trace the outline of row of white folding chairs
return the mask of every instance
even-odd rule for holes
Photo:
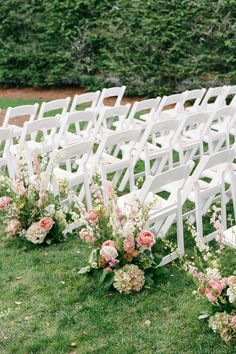
[[[140,159],[145,162],[145,172],[146,176],[162,172],[166,168],[173,167],[173,151],[179,152],[179,163],[182,164],[187,162],[195,157],[199,149],[201,158],[204,153],[204,143],[208,143],[210,153],[218,151],[223,147],[230,148],[230,134],[235,136],[235,108],[231,107],[225,107],[218,110],[211,115],[203,113],[188,115],[182,120],[170,119],[154,123],[150,121],[143,134],[139,133],[138,138],[133,147],[132,154],[132,164],[135,166]],[[38,120],[25,123],[20,138],[20,146],[26,144],[31,153],[35,150],[42,153],[47,153],[51,152],[59,146],[64,147],[68,145],[79,141],[83,138],[92,138],[94,142],[100,141],[101,137],[108,133],[114,135],[114,131],[107,129],[100,135],[100,139],[97,139],[96,130],[96,118],[94,112],[83,111],[68,114],[64,117],[57,116],[53,118],[45,120]],[[8,142],[5,146],[17,155],[19,145],[10,146]],[[121,191],[127,182],[128,177],[126,173],[122,183]],[[40,131],[43,135],[43,141],[40,142],[36,140]],[[132,125],[126,128],[125,131],[139,127]],[[69,130],[75,123],[75,132],[71,133]],[[215,121],[220,121],[219,127],[214,125]],[[112,111],[112,112],[120,107],[107,110],[107,112]],[[219,131],[213,130],[212,126],[219,129]],[[155,162],[151,169],[151,161]],[[7,130],[1,128],[4,134]],[[125,147],[121,147],[124,154]],[[4,141],[3,136],[0,141]]]
[[[236,86],[224,86],[214,88],[193,90],[173,95],[144,100],[140,102],[135,102],[130,112],[129,117],[130,122],[135,119],[135,115],[139,112],[144,112],[135,123],[146,121],[150,115],[157,119],[177,117],[184,112],[196,113],[202,111],[208,111],[226,105],[227,98],[231,97],[230,105],[235,107],[236,103],[235,92],[236,94]],[[38,114],[37,114],[39,105],[37,103],[33,105],[26,105],[13,108],[9,107],[6,112],[2,127],[6,127],[11,123],[14,118],[21,116],[28,116],[29,121],[35,120],[36,118],[41,119],[49,115],[55,116],[55,110],[59,110],[61,115],[63,115],[68,112],[71,99],[68,97],[66,98],[42,103]],[[88,105],[87,110],[99,113],[105,108],[110,107],[105,105],[105,100],[112,97],[115,98],[114,107],[120,106],[126,88],[126,86],[104,89],[101,91],[91,92],[80,95],[75,95],[69,111],[74,112],[78,110],[84,109],[84,105]],[[17,129],[19,134],[20,128]]]
[[[157,235],[165,236],[173,223],[177,216],[178,228],[178,240],[179,250],[183,252],[182,209],[183,203],[188,199],[195,203],[195,208],[197,227],[200,237],[203,237],[202,222],[202,217],[207,211],[209,207],[213,202],[216,194],[221,193],[222,212],[224,225],[226,225],[225,209],[226,199],[224,188],[224,181],[231,185],[231,196],[235,206],[235,179],[232,162],[235,156],[235,148],[217,153],[210,156],[204,156],[200,161],[194,173],[189,177],[193,164],[191,161],[189,163],[154,176],[148,176],[142,188],[138,193],[141,202],[150,197],[150,193],[156,193],[157,191],[166,191],[171,193],[166,201],[162,198],[158,197],[158,204],[154,208],[148,221]],[[93,142],[88,140],[75,144],[54,152],[48,167],[52,169],[53,179],[52,188],[57,194],[58,190],[58,182],[67,179],[71,187],[76,187],[80,184],[84,185],[80,191],[81,200],[86,197],[87,207],[91,208],[91,200],[86,170],[89,168],[91,174],[100,162],[104,182],[108,173],[114,172],[115,174],[113,181],[116,185],[124,169],[128,169],[130,174],[130,193],[132,193],[133,187],[133,169],[131,161],[131,154],[133,146],[129,145],[131,141],[135,143],[139,134],[138,129],[125,132],[119,132],[113,135],[108,135],[100,145],[96,153],[92,153]],[[129,152],[126,149],[126,156],[121,159],[119,159],[109,154],[109,150],[119,145],[124,146],[125,142],[130,147]],[[129,194],[120,198],[119,203],[121,207],[125,207],[125,200],[131,195]],[[209,184],[200,178],[206,176],[212,179]],[[72,166],[76,161],[78,168],[76,172],[72,172]],[[164,263],[172,259],[174,255],[163,259]],[[32,157],[29,153],[29,162],[32,163]],[[60,165],[66,164],[66,171]],[[209,240],[215,235],[210,235]],[[228,174],[224,174],[227,169]]]

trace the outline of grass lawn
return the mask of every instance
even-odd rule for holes
[[[146,290],[136,295],[121,295],[117,292],[104,290],[93,278],[78,275],[79,268],[85,264],[89,251],[76,236],[71,237],[68,241],[60,244],[48,246],[35,246],[20,240],[4,241],[3,227],[1,228],[0,255],[0,353],[31,354],[41,353],[48,354],[70,353],[129,354],[137,353],[148,354],[156,353],[171,354],[196,353],[207,354],[236,353],[235,344],[226,344],[208,328],[207,323],[198,320],[198,316],[206,309],[207,302],[203,300],[197,300],[192,294],[194,286],[190,278],[171,264],[168,268],[170,272],[165,276],[160,277],[159,284],[150,290]],[[236,261],[235,252],[227,249],[223,260],[229,269],[236,270]],[[187,249],[191,249],[192,243],[187,239]],[[23,102],[14,100],[15,105]]]

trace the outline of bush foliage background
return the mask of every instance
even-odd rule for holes
[[[130,94],[153,95],[176,92],[195,87],[232,83],[236,82],[236,11],[235,0],[120,0],[114,1],[98,0],[5,0],[0,2],[0,84],[10,86],[52,86],[75,85],[92,89],[123,84],[127,85]]]

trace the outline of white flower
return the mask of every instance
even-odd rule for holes
[[[115,247],[109,246],[103,246],[100,251],[100,253],[104,258],[105,256],[106,261],[109,261],[116,258],[118,255],[118,253]]]
[[[236,300],[236,285],[234,285],[230,286],[227,290],[227,296],[229,297],[229,301],[230,303],[234,303]]]
[[[209,279],[220,280],[222,277],[219,270],[215,268],[207,268],[206,271],[206,275]]]
[[[48,205],[45,209],[45,216],[53,217],[55,213],[55,205],[52,204]]]

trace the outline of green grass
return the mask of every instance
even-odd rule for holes
[[[194,286],[190,278],[171,264],[168,268],[168,275],[160,277],[157,287],[142,292],[136,295],[121,295],[117,292],[104,290],[93,278],[79,275],[78,271],[86,262],[89,251],[76,236],[61,244],[42,247],[32,245],[20,240],[5,241],[1,231],[0,251],[0,353],[31,354],[64,354],[68,353],[131,354],[135,353],[150,354],[154,353],[173,354],[195,353],[208,354],[218,354],[235,353],[235,345],[223,343],[218,336],[208,329],[207,323],[198,320],[199,314],[206,309],[207,302],[203,300],[197,300],[192,294]],[[236,269],[235,253],[228,249],[224,258],[229,269]],[[191,249],[192,243],[187,237],[186,248]],[[1,317],[1,312],[9,309],[9,314]],[[70,345],[76,342],[76,348]],[[171,234],[175,235],[174,227]]]

